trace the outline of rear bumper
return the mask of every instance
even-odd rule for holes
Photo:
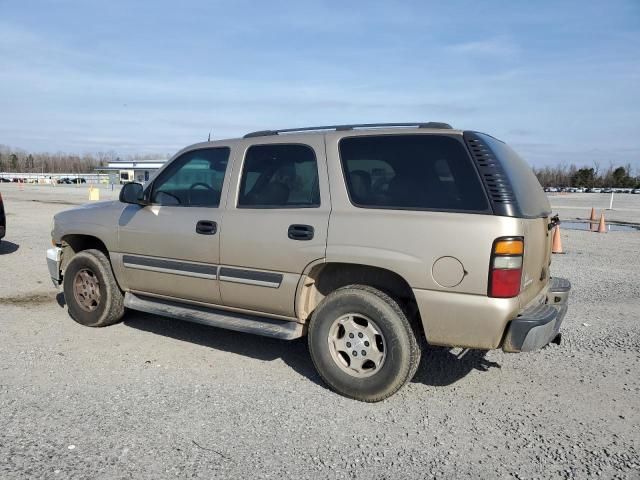
[[[502,348],[506,352],[526,352],[539,349],[547,345],[558,336],[560,327],[568,308],[568,298],[571,288],[570,282],[566,279],[553,277],[550,282],[545,302],[528,307],[519,313],[517,317],[510,322],[507,328]]]
[[[49,249],[48,249],[46,254],[47,258],[47,263],[49,272],[51,279],[55,286],[59,286],[62,280],[61,269],[62,249],[58,247],[54,247]]]

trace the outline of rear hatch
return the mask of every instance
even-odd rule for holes
[[[475,132],[465,132],[464,136],[479,169],[496,215],[502,215],[521,219],[524,238],[524,253],[521,292],[519,296],[521,306],[525,306],[546,288],[549,278],[549,267],[551,259],[552,238],[551,219],[551,208],[548,199],[535,175],[527,163],[511,148],[507,144],[488,135]]]

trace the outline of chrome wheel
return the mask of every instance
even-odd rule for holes
[[[353,313],[344,315],[335,320],[330,328],[328,341],[332,358],[343,371],[355,377],[367,377],[373,375],[379,371],[384,363],[386,355],[386,343],[380,328],[369,318],[360,314]]]
[[[82,309],[88,312],[93,312],[98,308],[100,301],[100,291],[98,279],[94,273],[88,269],[81,269],[75,275],[73,283],[73,291],[76,302]]]

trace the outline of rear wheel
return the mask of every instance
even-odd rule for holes
[[[109,260],[103,252],[93,249],[80,252],[73,257],[65,269],[63,285],[64,294],[70,316],[77,322],[83,325],[93,327],[101,327],[111,325],[120,321],[124,314],[124,297],[115,280]]]
[[[410,380],[415,373],[420,359],[420,348],[413,330],[405,314],[396,301],[384,293],[371,287],[354,285],[339,289],[327,296],[314,312],[309,327],[308,341],[311,357],[320,376],[334,391],[350,398],[370,402],[380,401],[392,395]]]

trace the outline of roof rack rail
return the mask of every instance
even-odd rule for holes
[[[359,128],[373,128],[396,127],[411,127],[435,129],[452,129],[451,125],[441,122],[410,122],[406,123],[381,123],[359,124],[332,125],[324,126],[307,127],[272,130],[265,130],[252,132],[244,135],[244,138],[278,135],[282,133],[303,132],[309,131],[330,130],[342,131],[351,130]]]

